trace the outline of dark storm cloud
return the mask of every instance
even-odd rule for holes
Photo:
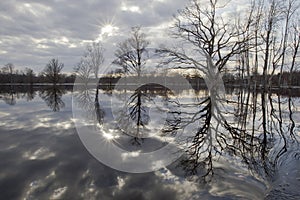
[[[178,9],[182,8],[187,1],[155,0],[150,1],[148,0],[109,0],[111,1],[103,0],[99,1],[91,0],[82,1],[60,0],[45,1],[21,0],[10,1],[0,1],[0,24],[1,28],[0,35],[0,67],[9,62],[15,63],[16,67],[21,69],[25,66],[31,67],[40,72],[47,62],[53,57],[59,58],[66,66],[66,71],[71,71],[73,66],[78,62],[86,44],[98,38],[101,33],[101,28],[106,24],[110,23],[119,28],[119,34],[127,31],[133,26],[140,25],[144,27],[155,27],[169,21]],[[106,46],[107,52],[114,52],[113,45]]]

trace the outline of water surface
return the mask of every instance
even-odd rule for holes
[[[0,199],[143,199],[292,199],[299,199],[300,169],[299,131],[300,127],[300,98],[292,92],[279,93],[273,92],[266,93],[249,91],[241,89],[227,89],[226,94],[226,101],[222,102],[222,111],[225,117],[217,132],[209,132],[206,123],[210,116],[208,92],[204,90],[195,91],[191,90],[176,91],[175,94],[163,88],[149,89],[149,88],[133,91],[102,89],[90,89],[72,94],[71,87],[15,87],[1,89],[0,98]],[[155,129],[163,129],[166,135],[178,134],[178,130],[183,129],[186,136],[180,143],[186,146],[181,157],[171,165],[154,172],[137,174],[122,172],[111,168],[96,160],[86,149],[78,137],[72,116],[72,96],[77,103],[82,102],[82,107],[89,113],[87,119],[96,127],[102,127],[115,121],[124,124],[114,128],[122,129],[123,134],[112,142],[129,151],[138,150],[148,152],[161,148],[165,144],[161,141],[149,138]],[[164,127],[156,126],[162,119],[166,120]],[[124,99],[130,99],[124,109]],[[115,105],[112,109],[111,102]],[[177,102],[182,102],[179,107]]]

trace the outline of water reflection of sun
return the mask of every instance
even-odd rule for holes
[[[107,129],[109,130],[102,130],[102,136],[105,142],[108,143],[115,142],[113,143],[118,143],[117,140],[118,139],[120,138],[120,135],[113,130],[111,129]]]

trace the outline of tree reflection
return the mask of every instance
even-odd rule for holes
[[[97,87],[94,101],[95,112],[97,121],[100,125],[104,122],[103,121],[105,113],[103,109],[101,107],[99,101],[99,90]]]
[[[78,91],[74,95],[79,106],[83,108],[86,112],[86,114],[87,118],[94,122],[97,125],[102,125],[104,118],[105,114],[104,110],[101,106],[99,96],[99,88],[93,89],[88,86],[88,84],[83,84],[85,85],[78,86]]]
[[[187,141],[189,145],[186,151],[186,156],[181,161],[183,168],[187,171],[188,175],[193,175],[198,173],[199,168],[206,168],[207,170],[204,176],[208,175],[209,173],[213,173],[212,168],[212,159],[213,153],[212,134],[210,129],[210,125],[212,117],[212,113],[211,111],[212,107],[210,98],[205,98],[204,100],[199,102],[200,103],[194,105],[197,110],[196,112],[191,112],[187,113],[190,117],[186,118],[183,122],[183,129],[191,124],[196,125],[195,132],[192,137],[189,137]],[[189,107],[192,105],[183,105]]]
[[[156,138],[177,137],[180,130],[185,135],[177,142],[182,148],[184,153],[179,162],[179,166],[185,171],[187,176],[196,175],[206,181],[211,180],[214,176],[216,169],[221,167],[217,163],[220,158],[227,160],[234,160],[238,166],[247,166],[253,175],[267,180],[272,179],[276,173],[280,158],[285,157],[292,145],[300,140],[294,131],[298,131],[294,117],[295,108],[292,97],[269,92],[260,92],[236,88],[229,99],[222,99],[220,104],[214,104],[214,100],[208,92],[195,91],[186,95],[191,101],[180,103],[176,100],[175,95],[168,89],[162,86],[146,85],[133,90],[115,90],[113,97],[111,91],[106,91],[86,88],[75,94],[78,103],[86,110],[86,114],[99,126],[107,126],[107,130],[117,133],[119,137],[115,137],[111,141],[125,149],[149,151],[147,142],[151,141],[154,145],[151,150],[161,148],[166,142],[162,140],[151,140],[151,133],[155,132]],[[120,104],[113,103],[112,113],[113,119],[104,120],[105,114],[103,105],[106,97],[110,102],[112,98],[117,98]],[[158,127],[164,113],[168,116],[164,120],[163,128]],[[157,107],[153,111],[153,105]]]
[[[149,97],[145,94],[147,93],[142,92],[141,88],[139,88],[130,96],[128,104],[125,106],[128,106],[129,115],[130,119],[123,118],[121,123],[124,123],[124,120],[126,120],[125,124],[126,123],[130,123],[131,119],[134,123],[135,132],[131,141],[133,145],[141,145],[144,135],[143,137],[142,131],[144,131],[140,129],[146,129],[150,119],[149,112],[149,108],[147,107],[143,104],[145,99],[142,98],[147,98]],[[127,114],[127,111],[123,111],[126,112]]]
[[[230,109],[222,110],[219,119],[221,128],[214,128],[217,122],[213,120],[212,104],[210,97],[206,98],[202,97],[198,104],[180,106],[189,106],[193,108],[193,112],[188,113],[187,117],[183,120],[182,128],[193,125],[193,131],[187,142],[189,144],[185,155],[181,160],[181,167],[185,170],[188,175],[200,174],[205,180],[210,180],[214,173],[214,164],[220,157],[237,157],[242,159],[243,163],[247,165],[252,172],[260,176],[268,179],[273,177],[276,171],[279,158],[283,156],[294,141],[298,142],[299,138],[294,134],[295,128],[295,123],[293,119],[292,101],[291,97],[281,97],[278,93],[276,99],[273,94],[269,92],[261,93],[238,90],[235,100],[224,100],[221,106],[225,106]]]
[[[127,137],[131,138],[130,141],[131,144],[137,146],[141,146],[146,138],[150,138],[154,136],[161,137],[171,134],[171,135],[179,129],[180,117],[179,119],[180,112],[173,106],[178,107],[178,103],[172,99],[173,93],[168,89],[163,86],[155,84],[148,84],[140,87],[133,91],[127,91],[131,93],[128,99],[120,109],[115,112],[116,120],[123,132]],[[152,109],[155,116],[150,116],[150,110]],[[151,123],[152,120],[157,120],[155,124]],[[166,119],[163,118],[164,113],[166,115]],[[157,127],[163,125],[160,129]],[[164,119],[163,121],[158,119]],[[122,99],[124,97],[119,97]],[[165,124],[160,124],[163,122]]]
[[[53,110],[54,112],[61,111],[59,110],[65,106],[64,100],[63,102],[62,97],[66,92],[65,88],[57,86],[58,85],[54,85],[46,88],[43,88],[40,92],[40,97],[46,102],[47,106]]]
[[[28,101],[30,101],[34,99],[36,95],[36,93],[35,89],[31,86],[1,86],[0,89],[0,100],[2,100],[7,104],[12,106],[16,104],[18,99],[25,99]]]
[[[27,89],[26,94],[26,99],[27,101],[31,101],[35,98],[36,94],[36,92],[35,92],[33,87],[32,86],[32,85]]]
[[[296,127],[295,121],[293,115],[293,111],[295,110],[293,110],[295,106],[293,100],[291,96],[291,91],[290,89],[290,94],[288,100],[288,104],[289,116],[290,124],[289,129],[291,137],[294,137],[292,138],[296,139],[294,132],[295,132],[295,125]]]
[[[16,95],[14,91],[10,91],[7,93],[5,93],[1,95],[1,100],[2,98],[4,102],[9,105],[15,105],[16,103]]]

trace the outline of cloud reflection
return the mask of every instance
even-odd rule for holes
[[[250,151],[246,148],[236,152],[229,148],[224,149],[222,156],[214,157],[213,163],[214,177],[210,182],[204,182],[200,175],[206,170],[201,165],[198,169],[198,174],[188,175],[182,170],[180,160],[165,168],[154,172],[142,174],[132,174],[116,171],[100,163],[88,153],[77,136],[71,118],[70,93],[62,94],[62,99],[65,103],[65,107],[58,112],[53,112],[38,95],[28,103],[25,97],[17,99],[15,106],[10,106],[1,100],[0,141],[0,199],[47,199],[54,197],[65,199],[170,199],[180,200],[185,199],[231,199],[240,198],[257,199],[261,198],[272,183],[268,179],[264,179],[266,167],[273,167],[271,158],[276,159],[278,153],[283,152],[276,161],[281,170],[279,176],[283,176],[274,185],[279,187],[281,181],[291,181],[291,177],[285,175],[287,173],[291,174],[292,178],[297,177],[297,170],[299,154],[296,143],[288,142],[294,136],[290,133],[294,133],[297,139],[299,131],[299,116],[298,107],[299,99],[292,99],[289,107],[289,98],[281,98],[282,104],[278,107],[278,96],[273,96],[269,99],[268,109],[278,115],[268,115],[271,123],[267,130],[273,130],[273,137],[268,141],[268,145],[263,150],[263,134],[261,124],[253,124],[257,130],[253,143],[258,147]],[[235,122],[239,127],[248,126],[253,126],[250,121],[251,117],[242,115],[245,108],[232,105],[236,110],[229,110],[236,115],[225,119],[229,122]],[[107,110],[107,104],[104,97],[109,95],[104,91],[99,91],[101,97],[100,108],[105,110],[105,116],[111,115]],[[243,145],[248,136],[246,133],[244,138],[238,138],[234,141],[236,146]],[[255,97],[250,93],[249,103],[257,100],[258,105],[263,97],[259,95]],[[248,93],[238,93],[236,99],[246,101]],[[263,152],[269,149],[269,154],[275,156],[268,159],[262,160]],[[285,187],[285,191],[297,192],[297,189],[289,189],[297,186],[298,182],[294,182],[293,186]],[[259,120],[264,113],[258,106],[256,116]],[[282,109],[283,122],[280,128],[280,108]],[[290,111],[294,112],[291,116],[295,123],[294,128],[290,119]],[[94,109],[94,92],[90,104]],[[281,129],[293,131],[282,133]],[[99,123],[99,118],[96,117],[92,119]],[[277,141],[281,141],[280,145],[271,141]],[[280,151],[285,146],[287,151]],[[250,111],[255,107],[249,106]],[[278,145],[275,149],[271,145]],[[189,97],[184,93],[184,98]],[[297,158],[292,162],[291,158]],[[191,131],[196,129],[190,128]]]

